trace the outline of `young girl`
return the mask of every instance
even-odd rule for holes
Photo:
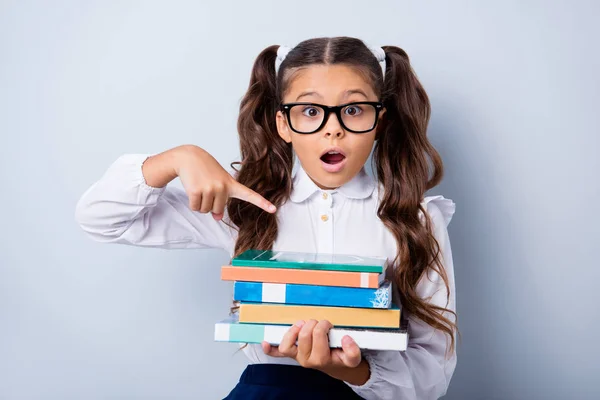
[[[98,241],[168,248],[224,248],[232,257],[250,248],[308,252],[385,256],[394,264],[387,272],[395,287],[395,299],[409,319],[409,346],[405,352],[360,350],[349,336],[344,337],[342,349],[329,349],[327,334],[332,325],[327,321],[298,321],[288,332],[279,346],[246,345],[243,352],[252,360],[228,399],[435,399],[445,394],[456,364],[455,341],[455,301],[453,266],[447,226],[455,210],[454,202],[440,196],[424,197],[424,192],[441,182],[443,162],[426,137],[430,108],[427,95],[412,70],[407,54],[398,47],[373,48],[352,37],[309,39],[292,48],[268,46],[255,61],[248,90],[241,103],[238,127],[242,160],[234,178],[209,154],[197,146],[185,145],[155,155],[125,154],[113,163],[103,177],[84,193],[77,206],[76,217],[83,229]],[[366,174],[364,166],[372,150],[377,180]],[[178,176],[186,192],[166,185]]]

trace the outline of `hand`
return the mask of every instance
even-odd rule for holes
[[[204,213],[211,212],[216,221],[223,217],[228,198],[233,197],[251,203],[270,213],[274,213],[276,209],[274,205],[254,191],[236,181],[209,153],[197,146],[185,145],[148,158],[143,165],[143,175],[150,186],[164,186],[177,175],[180,179],[189,199],[189,205],[192,210]]]
[[[361,351],[357,344],[347,335],[342,338],[342,349],[329,349],[328,333],[332,326],[331,322],[324,320],[320,321],[310,320],[305,323],[300,321],[293,325],[284,336],[278,347],[272,346],[266,342],[262,343],[263,351],[268,355],[276,357],[291,357],[304,367],[320,370],[329,374],[340,376],[335,372],[342,368],[357,368],[361,363]]]

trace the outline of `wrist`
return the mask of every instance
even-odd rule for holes
[[[167,184],[178,176],[177,169],[177,161],[178,157],[177,152],[173,149],[148,157],[142,164],[142,174],[147,185],[157,188],[161,188],[167,185]]]
[[[322,370],[322,371],[335,378],[349,383],[356,386],[361,386],[365,384],[369,379],[371,374],[370,369],[368,362],[363,358],[360,363],[356,367],[338,366],[332,366]]]

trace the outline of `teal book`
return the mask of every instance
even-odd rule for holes
[[[351,337],[361,349],[406,351],[409,339],[406,322],[398,329],[382,329],[370,328],[366,329],[356,328],[346,328],[334,327],[328,332],[329,348],[342,348],[342,338],[346,335]],[[273,345],[279,345],[283,337],[291,327],[291,325],[285,325],[250,323],[240,323],[234,315],[215,324],[214,335],[214,340],[218,342],[251,343],[261,343],[265,341]]]
[[[289,269],[322,270],[384,274],[388,263],[387,258],[381,257],[371,257],[343,254],[311,253],[279,251],[260,250],[252,249],[244,252],[232,260],[231,266],[255,267]]]

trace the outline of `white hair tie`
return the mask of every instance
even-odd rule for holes
[[[385,51],[381,47],[377,46],[367,46],[373,54],[377,59],[380,65],[382,70],[383,77],[385,80],[386,62],[386,58]],[[275,62],[275,70],[276,74],[277,74],[282,63],[292,48],[284,45],[280,45],[277,51],[277,56]]]
[[[275,62],[275,70],[276,74],[277,74],[281,64],[286,57],[289,52],[290,52],[291,48],[287,46],[283,45],[280,45],[277,51],[277,56]]]
[[[382,47],[378,46],[367,46],[375,56],[377,59],[380,65],[381,66],[383,79],[385,80],[386,68],[386,56],[385,52]]]

